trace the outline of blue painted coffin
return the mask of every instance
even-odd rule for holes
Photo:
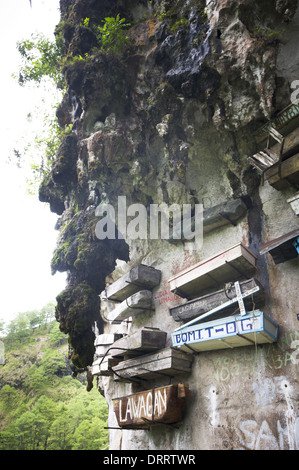
[[[249,312],[245,315],[232,316],[208,322],[196,324],[186,328],[175,331],[171,336],[173,346],[187,352],[196,352],[220,349],[232,348],[257,344],[271,343],[277,341],[278,335],[278,325],[260,310],[256,310],[253,312]]]

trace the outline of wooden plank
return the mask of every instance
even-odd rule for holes
[[[299,216],[299,192],[287,200],[287,201],[290,205],[295,215]]]
[[[123,334],[113,333],[115,334],[102,334],[97,336],[94,343],[95,345],[95,353],[97,357],[101,357],[105,356],[106,353],[109,348],[114,342],[118,340],[124,336]]]
[[[286,128],[286,133],[290,129],[294,129],[294,127],[298,126],[299,112],[299,104],[291,104],[284,109],[274,118],[263,126],[255,133],[255,137],[256,137],[258,141],[265,141],[268,137],[270,128],[273,127],[278,130],[284,129],[284,134]]]
[[[264,244],[260,246],[260,254],[263,255],[267,253],[270,253],[276,265],[286,261],[297,258],[298,257],[298,253],[296,249],[293,244],[299,236],[299,228],[290,232]]]
[[[213,315],[213,321],[219,316],[228,315],[236,310],[237,306],[236,307],[237,298],[234,284],[232,284],[229,289],[222,289],[175,307],[170,309],[170,313],[175,321],[179,322],[183,321],[184,322],[191,320],[210,311],[219,308]],[[260,307],[264,304],[264,290],[260,283],[255,278],[241,282],[240,285],[242,294],[250,293],[250,296],[244,298],[244,303],[246,308],[249,309],[253,308],[253,302]],[[251,294],[251,292],[256,289],[256,291]]]
[[[239,315],[220,319],[215,321],[197,324],[172,333],[172,342],[173,346],[179,348],[179,350],[196,352],[239,347],[258,344],[271,343],[277,341],[278,335],[278,325],[261,311],[257,310],[244,316]]]
[[[97,358],[93,363],[91,368],[91,372],[93,376],[109,376],[113,375],[112,371],[112,367],[117,365],[119,363],[119,359],[112,358],[109,356],[104,357],[106,358],[100,358],[102,357]]]
[[[182,421],[186,403],[189,396],[189,386],[181,383],[157,388],[154,388],[126,396],[113,399],[113,405],[119,426],[123,428],[138,429],[142,429],[159,424],[178,424]]]
[[[112,324],[116,324],[120,323],[129,317],[134,317],[141,313],[144,313],[144,311],[151,311],[152,307],[153,296],[151,291],[147,290],[142,290],[137,292],[126,299],[122,302],[116,305],[116,307],[111,311],[105,314],[104,320],[108,321]]]
[[[94,344],[96,346],[108,346],[112,344],[119,339],[123,337],[123,334],[119,333],[112,333],[110,334],[101,334],[96,337]]]
[[[285,189],[292,186],[298,189],[299,187],[299,152],[297,154],[289,158],[281,163],[280,167],[278,163],[274,165],[265,171],[264,176],[264,180],[268,182],[271,186],[278,190]]]
[[[204,210],[203,215],[203,234],[207,234],[214,230],[230,224],[232,225],[236,225],[237,221],[246,214],[247,208],[245,204],[239,197],[238,199],[227,201],[212,207]],[[171,237],[169,241],[173,243],[178,243],[185,239],[182,228],[180,233],[176,234],[176,238]],[[194,232],[195,228],[195,219],[196,218],[192,217],[191,222],[191,226],[190,230]]]
[[[246,247],[241,242],[218,254],[213,257],[196,264],[172,277],[169,281],[170,291],[184,298],[191,299],[197,298],[200,294],[204,294],[223,287],[224,283],[228,282],[232,282],[243,279],[247,279],[253,275],[256,269],[256,256]]]
[[[298,152],[299,148],[299,128],[297,128],[291,132],[285,137],[282,155],[282,160],[285,160]],[[280,147],[280,143],[277,143],[271,147],[271,151],[274,153],[279,155]]]
[[[135,379],[151,379],[163,376],[168,378],[179,374],[191,372],[192,364],[192,355],[170,348],[166,348],[155,353],[152,353],[140,356],[138,358],[130,359],[120,362],[117,366],[113,368],[113,372],[115,373],[114,380],[128,382]]]
[[[149,266],[141,264],[134,267],[126,274],[112,284],[106,287],[106,296],[108,300],[121,301],[132,295],[142,289],[151,290],[160,284],[161,276],[161,271]]]
[[[143,354],[146,352],[154,351],[164,349],[166,344],[167,333],[158,329],[144,328],[139,330],[116,341],[112,346],[110,350],[111,356],[120,358]]]

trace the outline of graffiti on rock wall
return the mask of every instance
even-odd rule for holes
[[[245,420],[240,423],[237,433],[239,442],[241,446],[240,448],[244,448],[250,450],[294,450],[299,449],[299,418],[296,418],[291,429],[289,423],[283,425],[281,420],[278,420],[270,424],[267,420],[263,420],[261,424],[254,420]]]
[[[283,334],[278,343],[274,344],[264,345],[262,349],[253,347],[235,350],[215,355],[214,366],[214,374],[218,382],[225,382],[244,374],[257,373],[261,366],[261,359],[265,366],[274,371],[279,370],[290,365],[299,363],[299,331],[288,331]]]

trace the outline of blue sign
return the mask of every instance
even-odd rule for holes
[[[224,318],[209,322],[197,324],[192,326],[175,331],[172,335],[172,342],[173,346],[188,351],[188,350],[199,351],[242,346],[253,344],[269,343],[277,340],[278,332],[278,328],[277,324],[262,312],[258,310],[251,312],[244,316],[239,315]]]

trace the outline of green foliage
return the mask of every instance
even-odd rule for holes
[[[63,55],[63,47],[61,35],[56,36],[55,41],[52,42],[41,33],[32,34],[30,39],[17,42],[17,47],[22,59],[22,64],[19,73],[18,81],[21,86],[29,82],[33,82],[40,84],[44,77],[48,77],[53,80],[56,85],[60,87],[62,86],[62,81],[61,66]]]
[[[108,410],[106,402],[95,387],[89,392],[86,391],[85,378],[82,374],[78,376],[80,380],[72,378],[67,356],[67,337],[59,331],[58,323],[53,321],[42,324],[36,328],[30,327],[30,339],[22,336],[21,325],[30,325],[30,320],[40,321],[45,318],[46,307],[43,311],[18,315],[14,323],[13,334],[9,325],[9,333],[4,340],[7,347],[8,336],[14,335],[15,341],[15,347],[10,349],[6,354],[6,366],[0,366],[0,450],[97,450],[106,449],[108,445],[108,433],[106,429]]]
[[[112,17],[106,17],[104,23],[103,27],[98,26],[98,39],[100,43],[103,50],[108,52],[112,52],[116,54],[122,53],[125,47],[125,46],[129,44],[129,40],[125,30],[131,25],[124,22],[126,21],[124,18],[120,19],[119,13],[116,18]]]

